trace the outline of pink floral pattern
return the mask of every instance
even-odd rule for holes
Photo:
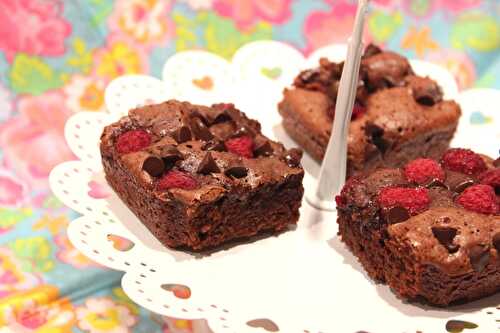
[[[12,61],[16,53],[23,52],[30,55],[55,56],[63,54],[65,50],[64,41],[71,32],[71,26],[68,21],[61,17],[62,7],[62,2],[31,0],[0,0],[0,39],[0,50],[4,51],[8,60]],[[27,24],[30,28],[25,28]]]
[[[215,0],[213,7],[216,12],[223,16],[232,18],[239,27],[244,28],[248,28],[253,24],[261,20],[277,24],[284,22],[291,14],[290,8],[291,0]]]
[[[307,19],[305,23],[305,32],[307,43],[307,47],[306,51],[309,52],[331,43],[345,43],[352,32],[352,27],[354,23],[354,16],[357,6],[343,1],[333,5],[329,12],[319,11],[321,12],[313,12]]]
[[[46,188],[48,176],[53,167],[62,162],[74,158],[67,145],[64,138],[64,124],[70,113],[65,107],[64,97],[60,92],[54,91],[41,96],[29,96],[21,98],[18,103],[20,115],[12,118],[0,126],[0,145],[4,151],[4,163],[6,167],[16,171],[17,175],[27,182],[31,189]]]
[[[70,294],[97,281],[110,284],[116,276],[91,261],[72,246],[65,231],[74,213],[51,195],[48,186],[48,173],[55,164],[75,158],[65,143],[63,127],[68,116],[79,111],[105,112],[104,88],[116,76],[131,74],[151,74],[160,78],[163,61],[178,51],[189,49],[205,49],[230,59],[236,49],[248,42],[270,38],[292,44],[306,54],[330,43],[344,43],[351,32],[356,6],[353,0],[54,0],[0,0],[0,244],[0,326],[22,333],[110,332],[119,333],[157,332],[184,333],[209,333],[205,322],[170,318],[154,321],[149,311],[130,303],[122,291],[119,295],[114,288],[100,289],[98,293],[63,305],[59,288]],[[367,18],[365,39],[404,53],[410,57],[419,57],[444,66],[454,74],[461,88],[475,86],[500,88],[500,6],[497,1],[465,0],[370,0],[372,9]],[[96,179],[83,189],[93,198],[102,198],[110,194],[102,179]],[[134,242],[109,234],[110,245],[121,251],[130,250]],[[58,286],[47,285],[46,281],[57,281]]]
[[[22,180],[18,179],[7,170],[0,167],[0,206],[7,207],[19,207],[26,202],[28,195],[27,187]]]
[[[171,0],[120,0],[115,2],[115,8],[112,14],[109,18],[109,25],[113,31],[124,33],[128,37],[132,38],[136,42],[140,42],[143,46],[161,45],[165,43],[167,39],[173,32],[173,27],[171,23],[168,19],[167,13],[170,7]]]

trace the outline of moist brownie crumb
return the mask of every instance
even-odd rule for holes
[[[396,294],[409,300],[424,300],[432,304],[444,306],[457,302],[470,301],[500,291],[500,197],[491,185],[484,182],[500,172],[499,168],[491,163],[491,159],[467,150],[449,149],[443,156],[454,155],[454,165],[461,165],[453,171],[445,165],[446,157],[433,162],[425,161],[431,167],[422,170],[441,176],[432,181],[416,182],[407,175],[407,170],[416,164],[422,166],[422,160],[411,161],[401,169],[381,169],[349,179],[337,199],[339,233],[343,241],[359,260],[370,276],[378,281],[387,283]],[[472,154],[479,157],[488,170],[480,174],[471,174],[471,165],[481,165]],[[438,170],[444,170],[443,178]]]
[[[419,157],[438,158],[447,149],[456,129],[461,112],[458,103],[443,100],[442,88],[432,79],[415,75],[409,61],[396,53],[382,50],[374,45],[369,45],[362,59],[355,103],[350,125],[348,141],[348,176],[382,167],[401,167],[409,161]],[[334,63],[324,58],[319,61],[319,67],[301,72],[294,80],[293,87],[285,89],[283,99],[279,105],[279,111],[282,116],[284,129],[305,151],[318,161],[322,161],[331,133],[339,84],[343,68],[343,63]]]
[[[101,154],[107,181],[124,202],[161,243],[172,248],[184,248],[197,251],[217,247],[229,241],[250,237],[262,233],[278,233],[297,223],[303,191],[302,182],[304,172],[300,164],[302,153],[297,149],[288,150],[281,144],[262,135],[259,122],[248,118],[231,104],[218,104],[208,107],[172,100],[160,104],[141,107],[130,111],[129,115],[106,127],[101,138]]]

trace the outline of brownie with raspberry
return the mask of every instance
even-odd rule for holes
[[[131,110],[127,116],[106,127],[103,132],[100,145],[103,165],[107,181],[123,201],[161,243],[168,247],[199,251],[214,248],[233,240],[245,239],[260,234],[275,234],[287,230],[298,221],[303,190],[302,181],[304,173],[300,163],[302,152],[298,149],[287,150],[282,144],[269,139],[262,134],[258,122],[248,118],[231,104],[219,104],[209,107],[171,100],[160,104],[145,106]]]
[[[461,112],[459,105],[453,101],[444,101],[441,89],[436,82],[429,78],[415,75],[409,61],[400,55],[388,51],[384,51],[370,44],[366,50],[360,66],[360,76],[348,139],[348,157],[347,176],[382,167],[399,167],[417,157],[437,158],[447,149],[456,129]],[[322,58],[318,68],[303,71],[296,78],[292,88],[285,89],[283,99],[278,106],[284,129],[299,145],[317,161],[322,161],[331,133],[338,89],[344,63],[334,63]]]
[[[338,214],[339,234],[342,240],[359,260],[372,279],[387,284],[396,294],[405,299],[418,300],[441,306],[474,300],[500,291],[500,167],[494,164],[492,159],[475,153],[471,149],[448,149],[439,160],[420,158],[409,162],[401,168],[385,168],[350,178],[336,199]]]

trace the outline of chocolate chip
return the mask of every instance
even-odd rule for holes
[[[233,110],[235,109],[234,104],[230,103],[219,103],[217,104],[213,104],[212,107],[213,112],[210,115],[211,120],[212,124],[215,124],[224,122],[232,120],[232,119],[228,112],[229,110]]]
[[[448,189],[447,185],[445,183],[438,179],[432,179],[426,186],[427,188],[440,187],[446,189]]]
[[[472,180],[468,180],[461,182],[456,185],[455,186],[453,190],[458,193],[460,193],[464,191],[465,189],[474,184],[474,181]]]
[[[496,159],[493,163],[494,166],[496,167],[500,167],[500,157]]]
[[[190,129],[186,126],[182,126],[174,132],[172,136],[177,143],[183,143],[190,140],[191,138],[191,133]]]
[[[210,152],[207,152],[204,157],[201,161],[198,167],[197,172],[203,174],[217,173],[221,172],[217,165]]]
[[[440,243],[442,245],[447,249],[449,253],[453,253],[457,252],[459,248],[459,244],[453,244],[454,239],[457,234],[457,229],[450,227],[440,226],[436,226],[431,229],[434,236]]]
[[[302,150],[297,148],[293,148],[289,150],[285,156],[285,160],[289,167],[298,167],[302,158],[302,154],[303,154]]]
[[[384,133],[384,129],[372,123],[367,123],[365,126],[365,133],[369,138],[372,144],[376,146],[379,151],[383,154],[386,152],[390,145],[389,141],[383,138]]]
[[[377,54],[382,52],[381,48],[373,44],[369,44],[365,49],[363,57],[369,57]]]
[[[203,146],[202,149],[208,151],[217,151],[221,152],[225,150],[225,146],[224,146],[223,142],[210,140],[212,141],[210,141],[206,142]]]
[[[486,267],[489,261],[490,255],[489,247],[484,245],[477,244],[469,248],[468,254],[469,252],[469,255],[470,263],[474,270],[480,272]]]
[[[143,170],[153,177],[158,177],[164,173],[165,169],[165,165],[164,161],[160,158],[156,156],[148,156],[144,161],[142,167]]]
[[[259,156],[268,156],[272,155],[273,151],[273,149],[269,141],[267,140],[265,140],[256,144],[254,151],[254,155],[258,157]]]
[[[192,117],[190,123],[191,130],[195,138],[198,139],[202,140],[207,141],[211,140],[213,137],[212,133],[210,132],[208,128],[205,124],[200,117],[196,116],[197,117]]]
[[[457,193],[460,193],[468,187],[474,184],[474,180],[470,177],[464,174],[447,170],[445,183],[451,191],[453,191]]]
[[[394,224],[402,222],[408,220],[410,217],[408,210],[403,207],[397,206],[396,206],[387,210],[385,214],[386,219],[389,224]]]
[[[248,172],[247,168],[246,168],[242,166],[232,166],[225,170],[225,174],[228,176],[230,176],[236,178],[242,178],[247,176]]]
[[[493,237],[492,241],[493,245],[497,251],[498,252],[500,252],[500,232],[497,232]]]
[[[160,157],[162,158],[166,168],[172,167],[175,162],[182,159],[183,157],[179,150],[174,146],[172,145],[166,145],[155,149],[155,153]]]
[[[432,96],[424,96],[416,97],[415,95],[415,99],[417,103],[426,106],[432,106],[437,103],[436,102]]]

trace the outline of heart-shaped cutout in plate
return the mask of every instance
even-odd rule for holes
[[[134,247],[135,243],[123,237],[116,235],[112,234],[108,234],[107,237],[108,241],[112,242],[113,246],[116,250],[124,252],[130,250]]]
[[[258,318],[260,319],[255,319],[251,320],[246,323],[247,325],[248,326],[256,328],[261,328],[269,332],[279,332],[279,328],[277,324],[275,324],[272,320],[264,318]]]
[[[270,68],[265,67],[261,68],[261,73],[268,78],[274,80],[278,79],[281,75],[282,74],[282,70],[280,67],[276,67]]]
[[[178,284],[163,284],[162,286],[161,284],[161,288],[167,291],[171,292],[178,298],[183,299],[187,299],[191,297],[191,292],[190,288],[184,285]]]
[[[192,82],[195,86],[203,90],[210,90],[213,88],[214,84],[213,79],[209,76],[204,76],[204,77],[196,79],[193,79]]]
[[[110,196],[110,193],[106,187],[98,182],[91,180],[88,184],[89,189],[88,194],[91,198],[98,199],[104,199]]]
[[[467,329],[473,329],[478,328],[478,325],[474,324],[475,323],[465,321],[457,320],[449,320],[446,324],[446,328],[447,332],[452,333],[458,333],[462,332]]]

